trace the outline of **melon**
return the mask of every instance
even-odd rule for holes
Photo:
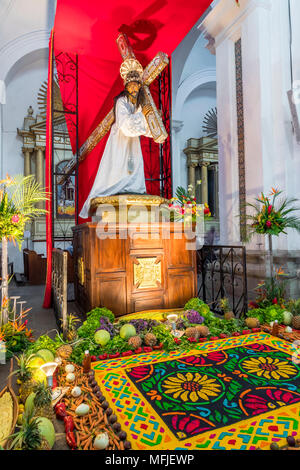
[[[286,326],[290,326],[292,323],[293,315],[292,313],[288,311],[284,311],[283,314],[283,322]]]
[[[29,368],[34,369],[39,369],[39,367],[45,363],[45,360],[38,356],[35,356],[29,361],[28,366]]]
[[[98,344],[102,346],[105,346],[110,340],[110,335],[108,331],[103,329],[96,331],[94,337],[94,341]]]
[[[44,417],[39,417],[38,420],[38,427],[42,437],[46,439],[51,449],[52,449],[53,446],[55,442],[55,430],[53,425],[51,421],[48,419]]]
[[[33,412],[34,408],[34,399],[36,395],[36,393],[32,392],[27,398],[25,404],[25,412],[26,414],[30,413],[31,414]]]
[[[48,349],[42,349],[38,351],[37,351],[36,355],[42,358],[45,362],[45,363],[52,362],[53,362],[55,358],[53,352]]]
[[[126,341],[128,341],[128,339],[136,335],[136,331],[135,327],[131,324],[126,324],[122,326],[120,330],[120,337]]]

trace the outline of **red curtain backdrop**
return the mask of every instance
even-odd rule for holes
[[[124,0],[112,0],[104,3],[97,0],[58,0],[54,28],[55,37],[54,42],[55,57],[61,52],[78,55],[78,87],[79,125],[79,147],[85,142],[87,138],[112,107],[113,98],[124,88],[119,74],[121,58],[115,41],[120,31],[126,33],[138,59],[145,67],[160,50],[170,55],[208,7],[213,0],[142,0],[135,2]],[[89,193],[97,171],[106,141],[104,138],[79,167],[79,211]],[[59,82],[63,97],[75,100],[73,84],[65,80]],[[69,127],[73,151],[76,151],[76,140],[71,127]],[[154,147],[152,152],[159,152]]]
[[[65,108],[70,109],[76,105],[76,89],[73,78],[74,74],[69,58],[78,59],[78,143],[80,147],[113,106],[113,98],[124,88],[119,74],[119,70],[122,60],[115,42],[120,31],[126,34],[139,61],[145,67],[160,50],[170,55],[175,49],[209,6],[213,0],[141,0],[133,2],[126,0],[112,0],[105,2],[97,0],[57,0],[53,43],[60,88]],[[107,135],[79,166],[78,185],[78,206],[79,212],[88,195],[96,174],[107,139]],[[156,143],[142,143],[145,160],[145,176],[159,176],[159,148]],[[51,229],[52,205],[48,203],[49,212],[47,218],[47,285],[44,306],[48,306],[51,298],[51,265],[52,233]],[[46,172],[51,168],[52,157],[51,152],[51,116],[49,95],[51,60],[49,59],[48,99],[47,118],[47,143]],[[66,115],[73,153],[76,153],[76,135],[71,115]],[[147,190],[153,194],[159,194],[159,183],[147,183]],[[46,187],[51,188],[51,175],[46,173]],[[50,49],[50,57],[52,53],[52,36],[51,34]],[[170,162],[163,163],[170,166]]]

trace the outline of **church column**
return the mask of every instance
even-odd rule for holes
[[[189,179],[188,184],[193,186],[193,190],[195,193],[196,183],[196,172],[195,170],[197,165],[194,163],[190,163],[188,169],[189,173],[189,177],[187,178]]]
[[[202,204],[207,203],[208,203],[208,167],[209,163],[201,163],[201,200]]]
[[[22,152],[23,150],[24,158],[24,176],[28,176],[32,173],[31,170],[31,154],[33,150],[29,148],[23,147]]]
[[[214,192],[215,210],[215,218],[218,219],[219,217],[219,175],[219,167],[218,163],[215,163],[214,166]]]
[[[36,180],[38,184],[42,187],[43,187],[44,172],[44,148],[40,147],[36,147]],[[43,208],[44,204],[42,201],[37,203],[37,208]]]

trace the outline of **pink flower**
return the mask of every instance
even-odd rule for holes
[[[269,213],[269,216],[272,211],[273,207],[274,206],[270,205],[268,207],[268,215]]]
[[[16,214],[12,216],[11,221],[12,223],[16,223],[17,225],[18,221],[19,223],[20,217]]]
[[[271,221],[267,221],[266,223],[266,227],[269,228],[273,227],[272,226],[272,222]]]

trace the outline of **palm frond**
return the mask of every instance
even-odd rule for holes
[[[44,209],[37,208],[35,205],[39,202],[49,199],[48,193],[42,189],[40,184],[35,181],[34,175],[30,175],[25,177],[21,175],[18,175],[13,178],[13,180],[8,189],[10,193],[12,202],[16,210],[21,213],[25,217],[37,217],[46,213]]]

